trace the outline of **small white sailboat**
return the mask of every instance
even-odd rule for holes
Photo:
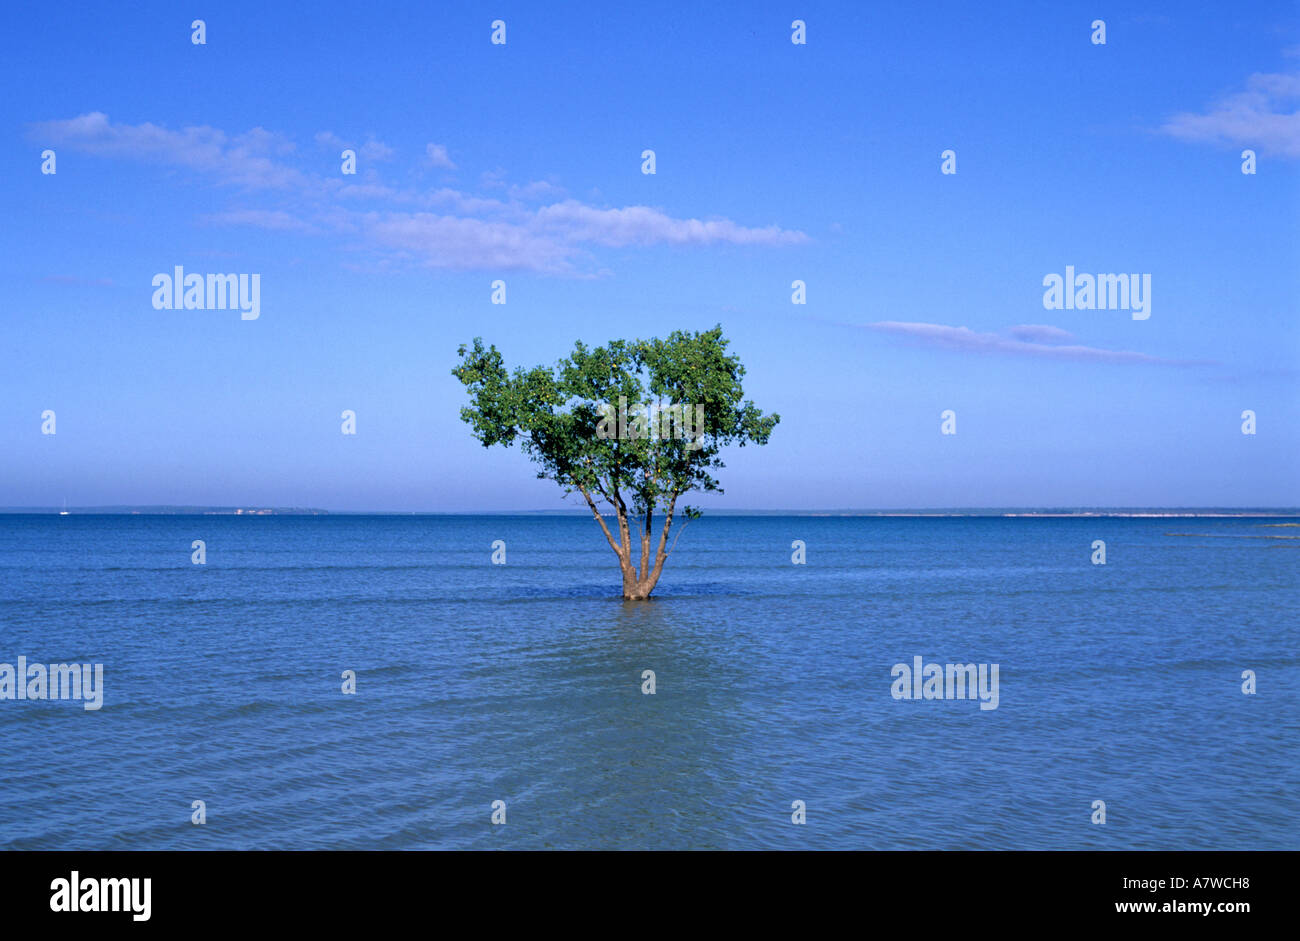
[[[63,508],[58,515],[63,516],[69,515],[69,512],[67,508],[67,501],[65,497]]]

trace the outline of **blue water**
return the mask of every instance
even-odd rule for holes
[[[598,848],[1300,849],[1300,702],[1296,618],[1300,589],[1300,527],[1266,526],[1284,520],[707,517],[687,527],[652,602],[624,604],[613,556],[590,517],[196,517],[0,516],[0,661],[104,663],[104,708],[90,713],[74,702],[0,701],[0,847],[33,849]],[[977,701],[896,701],[890,694],[892,664],[926,662],[999,663],[999,708],[982,712]],[[1107,541],[1107,565],[1090,564],[1092,540]],[[207,565],[190,563],[192,540],[206,540]],[[792,540],[807,542],[807,565],[791,565]],[[1242,694],[1242,670],[1257,671],[1258,694]],[[357,671],[357,695],[341,694],[343,670]],[[506,826],[491,825],[492,801],[506,801]],[[193,800],[206,801],[207,824],[190,823]],[[790,823],[793,800],[806,802],[806,826]],[[641,694],[644,669],[656,671],[657,693]],[[495,539],[507,544],[506,565],[489,561]],[[1106,801],[1106,825],[1089,822],[1096,799]]]

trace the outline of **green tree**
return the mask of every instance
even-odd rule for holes
[[[619,561],[624,599],[648,599],[671,551],[668,541],[679,497],[691,491],[724,492],[712,473],[725,466],[718,455],[724,445],[766,444],[780,416],[766,415],[743,397],[741,362],[726,352],[728,344],[719,326],[704,332],[675,331],[666,339],[616,340],[596,349],[577,342],[572,353],[552,367],[519,368],[508,374],[501,353],[478,338],[457,350],[462,362],[451,372],[466,386],[472,402],[459,413],[485,447],[518,443],[539,468],[537,477],[556,481],[566,494],[581,493]],[[611,531],[597,503],[603,501],[612,510],[618,535]],[[700,511],[688,505],[681,510],[686,520],[697,518]],[[638,562],[632,559],[633,531],[640,542]],[[656,515],[662,515],[656,546],[654,528]]]

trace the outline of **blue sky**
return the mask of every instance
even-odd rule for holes
[[[1214,4],[863,4],[801,2],[689,5],[393,4],[226,4],[14,9],[0,46],[0,183],[8,216],[0,265],[8,291],[0,402],[0,505],[203,504],[449,511],[560,508],[559,489],[535,477],[518,451],[483,450],[456,415],[466,397],[450,372],[458,344],[481,335],[517,366],[554,362],[574,344],[722,325],[748,368],[748,396],[783,417],[768,447],[731,452],[714,507],[794,509],[1007,506],[1292,506],[1300,504],[1300,7],[1296,3]],[[1123,310],[1044,310],[1042,278],[1070,265],[1080,272],[1151,274],[1151,318],[1139,321]],[[187,272],[260,274],[261,317],[216,310],[154,310],[151,278],[180,264]],[[343,148],[359,152],[356,176],[339,173]],[[356,410],[357,436],[339,433],[343,409]],[[957,412],[957,435],[940,435],[942,410]],[[506,280],[508,303],[490,304],[490,283]],[[789,42],[794,18],[807,22],[807,45]],[[202,16],[207,44],[192,44],[190,20]],[[807,305],[790,303],[794,279],[807,282]],[[1257,412],[1257,435],[1240,433],[1244,409]],[[1244,148],[1257,151],[1258,173],[1241,173]],[[57,434],[41,435],[43,410],[57,412]],[[505,46],[489,42],[495,18],[507,22]],[[956,151],[957,174],[939,172],[943,150]],[[656,151],[657,174],[641,173],[642,150]],[[57,174],[40,173],[44,149],[56,151]],[[1089,41],[1096,18],[1106,20],[1106,45]]]

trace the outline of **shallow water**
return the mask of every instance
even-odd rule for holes
[[[201,517],[0,516],[0,661],[103,663],[104,708],[90,713],[74,702],[0,701],[0,847],[41,849],[330,848],[1217,848],[1300,849],[1300,676],[1295,612],[1300,595],[1300,528],[1260,525],[1283,520],[706,517],[688,526],[651,602],[622,603],[614,558],[592,519],[577,517]],[[999,708],[983,711],[975,700],[899,701],[890,696],[892,665],[928,662],[999,663]],[[1090,564],[1092,540],[1106,540],[1107,565]],[[190,563],[192,540],[206,540],[207,565]],[[791,565],[792,540],[807,542],[807,565]],[[506,801],[507,825],[490,825],[492,801]],[[1242,670],[1257,671],[1258,695],[1242,694]],[[807,802],[807,825],[790,824],[793,800]],[[506,540],[507,564],[490,564],[493,540]],[[357,695],[341,694],[342,671],[357,672]],[[193,800],[206,801],[207,824],[190,824]],[[656,695],[641,694],[644,669],[656,671]],[[1089,822],[1096,799],[1106,801],[1106,825]]]

